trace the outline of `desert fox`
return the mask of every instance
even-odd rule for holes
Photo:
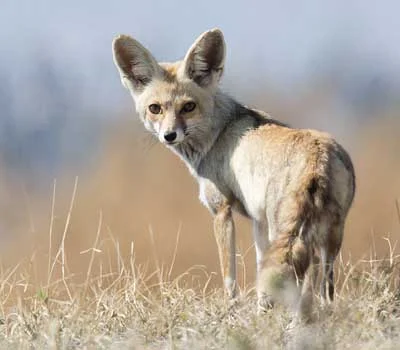
[[[153,134],[184,161],[199,184],[199,198],[208,207],[214,218],[214,231],[218,247],[221,269],[226,289],[231,298],[236,294],[235,230],[231,212],[235,210],[252,220],[258,272],[257,291],[260,305],[270,304],[279,299],[293,286],[295,296],[294,301],[298,302],[303,282],[310,265],[320,256],[322,269],[321,293],[324,298],[332,299],[334,295],[333,264],[341,246],[345,219],[354,197],[355,179],[352,162],[345,150],[327,134],[312,130],[293,129],[271,118],[268,114],[242,105],[222,92],[218,86],[224,68],[225,54],[225,44],[222,32],[217,28],[202,34],[189,49],[184,59],[173,63],[158,63],[148,50],[133,38],[121,34],[113,40],[113,56],[123,84],[129,91],[135,101],[136,109],[147,130]]]

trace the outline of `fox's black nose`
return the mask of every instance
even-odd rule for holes
[[[164,139],[168,142],[172,142],[177,138],[177,134],[174,130],[173,132],[168,132],[164,134]]]

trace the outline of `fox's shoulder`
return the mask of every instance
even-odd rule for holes
[[[246,106],[242,106],[242,109],[240,113],[242,114],[242,113],[253,119],[258,127],[266,125],[271,126],[277,126],[285,128],[291,128],[286,124],[273,118],[270,114],[264,111],[253,108]]]
[[[252,118],[258,123],[255,132],[265,133],[270,132],[285,137],[307,141],[311,142],[317,140],[328,143],[331,142],[336,143],[335,139],[328,133],[314,129],[295,128],[274,118],[268,113],[264,111],[244,106],[245,112],[248,116]]]
[[[268,113],[261,110],[243,106],[244,110],[243,113],[254,120],[254,127],[248,134],[250,137],[254,135],[263,139],[269,143],[276,143],[295,146],[301,148],[335,148],[340,147],[336,140],[328,133],[313,129],[294,128],[285,123],[275,119]]]

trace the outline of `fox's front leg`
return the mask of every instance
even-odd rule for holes
[[[230,206],[225,206],[220,208],[219,208],[214,217],[214,232],[218,247],[221,271],[227,293],[230,298],[235,298],[237,286],[236,279],[236,259],[235,236],[235,229]]]

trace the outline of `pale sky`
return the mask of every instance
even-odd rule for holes
[[[400,71],[400,26],[398,16],[400,12],[400,3],[396,1],[321,1],[317,0],[301,1],[226,1],[204,0],[193,2],[172,0],[168,1],[93,1],[80,1],[74,0],[62,2],[46,0],[2,0],[0,14],[0,44],[2,53],[0,71],[11,79],[17,90],[21,84],[30,84],[30,77],[42,55],[48,60],[54,60],[57,71],[67,88],[78,84],[88,105],[99,103],[106,105],[126,100],[122,97],[124,92],[116,86],[117,76],[111,60],[110,46],[113,36],[119,33],[130,34],[147,46],[159,60],[167,61],[181,58],[198,35],[209,28],[220,27],[225,35],[228,48],[226,80],[242,82],[244,75],[284,90],[289,86],[302,82],[320,71],[329,70],[333,60],[349,57],[357,62],[345,62],[341,64],[348,74],[357,74],[357,64],[381,66],[390,71]]]

